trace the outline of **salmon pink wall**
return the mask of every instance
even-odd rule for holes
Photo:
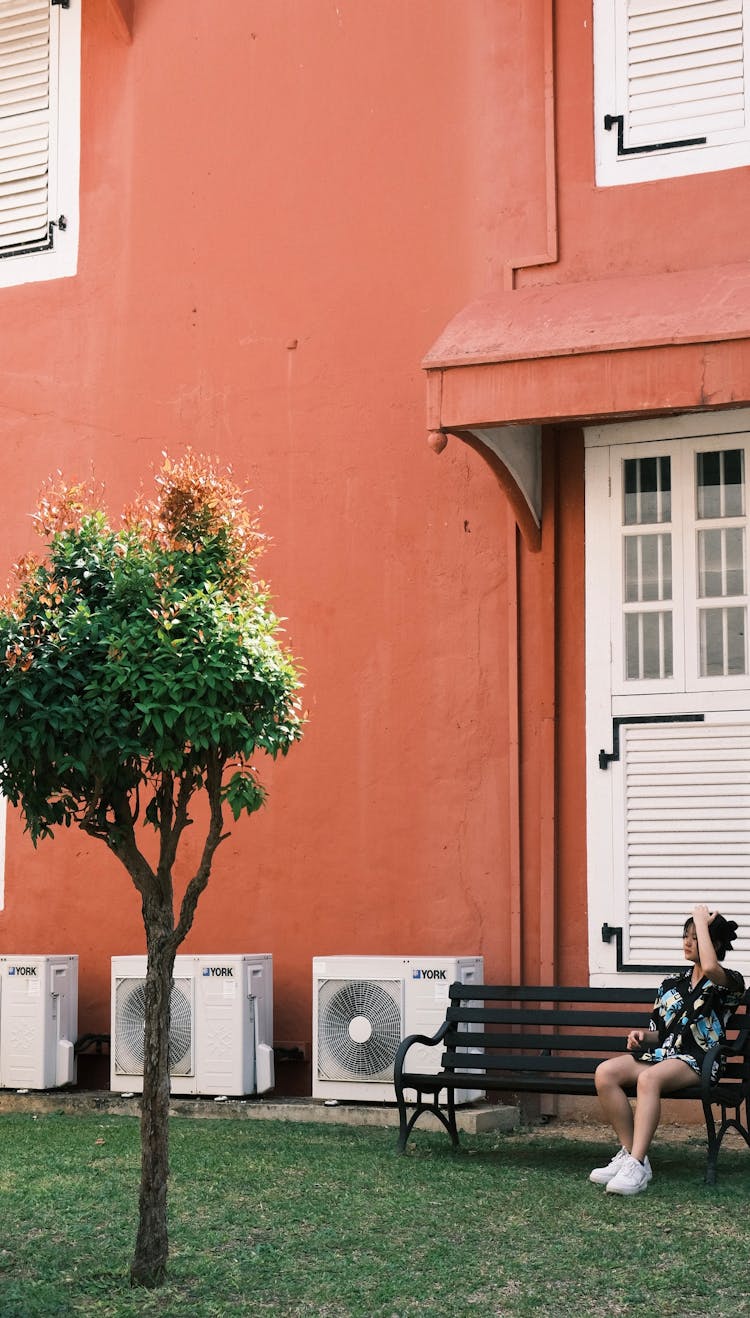
[[[95,469],[115,510],[130,498],[163,449],[201,448],[232,464],[273,541],[262,566],[306,672],[307,735],[288,760],[264,770],[271,797],[262,815],[236,826],[221,850],[186,950],[274,952],[277,1039],[309,1042],[311,957],[318,952],[484,954],[492,976],[508,973],[509,901],[505,873],[508,845],[507,510],[482,462],[457,450],[438,463],[424,442],[423,352],[457,305],[480,293],[504,243],[519,240],[532,216],[538,118],[524,68],[508,52],[495,1],[358,2],[152,0],[135,5],[132,44],[107,8],[84,0],[81,243],[77,278],[0,291],[4,326],[0,418],[5,457],[0,573],[33,543],[28,517],[43,479],[57,467],[72,475]],[[109,956],[143,948],[138,898],[106,850],[71,832],[34,850],[11,811],[0,939],[4,951],[77,951],[81,959],[80,1032],[109,1028]],[[526,134],[528,150],[509,156],[495,130],[520,98],[526,107],[513,132]],[[523,56],[534,66],[533,30]],[[523,6],[506,6],[515,22]]]
[[[0,430],[4,455],[0,574],[33,542],[28,517],[43,479],[58,467],[73,476],[95,468],[114,510],[131,497],[161,453],[193,446],[232,464],[272,539],[263,567],[306,673],[307,734],[286,762],[265,769],[271,799],[262,815],[236,826],[220,851],[186,950],[274,952],[277,1040],[309,1042],[311,957],[317,953],[485,954],[488,977],[585,976],[585,819],[583,741],[583,458],[579,431],[548,432],[541,551],[532,555],[516,536],[507,502],[480,457],[454,440],[439,460],[426,446],[423,355],[458,309],[514,275],[518,286],[743,260],[745,238],[735,218],[748,186],[748,170],[713,177],[709,207],[701,177],[600,191],[593,186],[591,0],[470,0],[304,0],[142,0],[120,5],[83,0],[81,246],[76,278],[1,291]],[[109,957],[144,947],[137,896],[106,851],[72,833],[34,850],[10,816],[0,946],[7,951],[80,953],[80,1031],[108,1029]],[[555,28],[554,81],[544,60]],[[545,249],[547,264],[523,266]]]

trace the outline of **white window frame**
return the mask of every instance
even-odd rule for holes
[[[722,23],[720,9],[725,0],[593,0],[594,52],[594,95],[596,182],[600,187],[642,182],[739,167],[750,164],[750,0],[726,0],[727,4],[741,4],[744,42],[743,71],[736,70],[743,89],[735,99],[745,107],[725,116],[704,116],[697,128],[695,122],[682,124],[677,119],[666,137],[669,142],[689,141],[705,136],[706,144],[666,146],[662,149],[634,151],[629,136],[630,116],[627,38],[627,21],[631,5],[640,10],[650,6],[660,11],[674,9],[676,21],[701,10],[717,12],[716,23]],[[616,120],[622,115],[625,154],[618,155],[618,130]],[[611,116],[616,122],[605,128],[606,117]],[[657,132],[657,145],[665,136]],[[641,141],[635,141],[636,148],[646,145]],[[678,64],[681,56],[675,53],[675,60]]]
[[[684,553],[694,553],[695,530],[702,523],[686,514],[685,489],[692,491],[695,452],[736,447],[750,436],[750,409],[741,409],[586,428],[586,645],[589,964],[592,984],[652,984],[658,976],[653,972],[617,971],[616,943],[602,941],[603,925],[622,929],[623,962],[629,961],[627,870],[622,759],[600,768],[600,752],[613,753],[613,720],[663,720],[686,715],[701,716],[707,730],[750,721],[750,676],[699,678],[695,661],[687,654],[684,667],[676,666],[673,680],[624,682],[616,651],[622,644],[622,490],[611,478],[624,456],[641,457],[664,452],[667,444],[678,459],[672,480],[673,526],[684,512],[691,542]],[[684,634],[687,648],[696,655],[696,629],[689,617],[674,627],[675,640]],[[740,921],[750,939],[750,857],[747,874],[747,918],[742,920],[742,910],[729,909]],[[691,592],[685,599],[686,613],[696,615],[696,601]],[[675,929],[675,964],[679,964],[679,931]],[[745,560],[746,578],[750,567],[750,545],[746,542]],[[675,581],[679,555],[672,558]],[[750,483],[750,472],[745,468],[746,492]]]
[[[81,0],[69,0],[69,8],[50,3],[51,38],[50,43],[50,118],[49,215],[54,224],[52,248],[21,255],[0,255],[0,288],[72,276],[77,273],[79,234],[80,108],[81,53]],[[65,218],[63,225],[58,224],[61,216]]]

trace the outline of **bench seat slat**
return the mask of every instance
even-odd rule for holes
[[[560,1082],[538,1074],[522,1072],[481,1077],[475,1072],[463,1072],[459,1071],[440,1075],[421,1073],[404,1073],[404,1083],[406,1088],[429,1090],[442,1088],[449,1089],[468,1089],[481,1087],[488,1090],[521,1093],[530,1092],[552,1092],[571,1095],[596,1093],[592,1078],[585,1075],[566,1076]],[[722,1099],[729,1105],[743,1101],[745,1086],[724,1080],[720,1086],[715,1086],[711,1091],[716,1100]],[[696,1084],[668,1095],[670,1099],[701,1100],[702,1094],[700,1085]],[[634,1093],[632,1088],[627,1092]]]
[[[603,1057],[599,1055],[591,1057],[570,1056],[558,1054],[531,1056],[527,1053],[509,1054],[495,1054],[486,1051],[472,1054],[469,1050],[450,1050],[442,1054],[441,1061],[442,1067],[451,1072],[458,1070],[474,1070],[477,1076],[487,1074],[488,1079],[501,1072],[531,1070],[553,1074],[580,1071],[588,1071],[593,1074]],[[741,1059],[735,1060],[729,1059],[723,1074],[723,1088],[730,1081],[746,1084],[748,1079],[747,1066]]]

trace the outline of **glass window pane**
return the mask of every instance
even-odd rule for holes
[[[671,475],[670,460],[667,456],[658,458],[659,472],[659,482],[661,494],[661,514],[658,520],[663,522],[667,522],[671,521]]]
[[[724,676],[723,609],[702,610],[700,614],[700,656],[701,676],[710,677]]]
[[[697,453],[697,474],[698,518],[716,517],[720,516],[720,452]]]
[[[738,676],[747,672],[746,653],[746,610],[742,607],[724,608],[700,610],[700,669],[702,677]]]
[[[641,614],[643,637],[643,670],[642,675],[644,679],[658,679],[661,675],[660,650],[660,637],[659,614],[653,613]]]
[[[724,462],[724,485],[725,489],[724,508],[723,516],[742,516],[744,512],[744,453],[742,449],[728,451],[723,454]]]
[[[637,476],[638,472],[638,460],[624,460],[623,482],[624,496],[624,505],[623,520],[625,525],[635,525],[638,521],[638,502],[637,498],[638,490]]]
[[[661,544],[663,588],[662,593],[660,598],[667,600],[673,599],[672,588],[672,540],[671,535],[665,534],[660,537]],[[671,613],[664,616],[669,617],[671,626]]]
[[[742,528],[727,528],[724,533],[725,541],[726,585],[726,594],[732,596],[745,594],[744,547],[745,534]]]
[[[626,676],[629,680],[655,680],[672,677],[673,671],[672,621],[671,612],[628,613],[625,618]]]
[[[639,536],[641,553],[641,600],[652,601],[660,599],[660,581],[658,545],[659,537],[655,536]]]
[[[744,530],[740,528],[728,528],[698,531],[698,592],[701,599],[744,594]]]
[[[640,514],[638,519],[640,523],[652,523],[658,521],[658,471],[656,458],[638,459],[640,468]]]
[[[628,680],[639,679],[641,675],[640,660],[640,631],[639,624],[641,615],[632,613],[625,616],[626,670],[625,675]]]
[[[671,534],[657,535],[630,535],[625,538],[624,551],[625,585],[625,602],[653,601],[672,598]]]
[[[723,584],[722,561],[722,532],[717,529],[698,532],[699,588],[699,596],[703,598],[721,597],[724,593]]]
[[[727,621],[726,629],[727,633],[727,672],[729,676],[745,674],[747,670],[746,657],[746,609],[739,607],[726,609]]]
[[[672,624],[672,613],[670,611],[660,614],[662,633],[662,670],[660,676],[670,679],[673,675],[673,647]]]
[[[624,460],[623,483],[624,494],[623,521],[625,525],[651,524],[670,521],[671,517],[671,470],[669,457],[628,459]]]
[[[744,452],[740,449],[696,454],[697,514],[700,519],[740,516],[744,515]]]
[[[639,555],[639,536],[627,536],[624,542],[624,600],[629,603],[638,601],[640,588]]]

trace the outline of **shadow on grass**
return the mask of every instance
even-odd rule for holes
[[[591,1169],[607,1162],[617,1147],[613,1139],[574,1139],[551,1130],[542,1134],[535,1128],[494,1136],[462,1136],[460,1147],[454,1150],[447,1140],[438,1133],[416,1131],[412,1136],[403,1159],[443,1159],[470,1173],[471,1165],[483,1164],[489,1168],[502,1168],[544,1172],[544,1176],[587,1178]],[[674,1178],[707,1192],[728,1186],[747,1190],[750,1176],[750,1152],[739,1138],[730,1137],[720,1151],[717,1182],[713,1188],[705,1184],[707,1148],[705,1138],[698,1134],[673,1142],[659,1143],[658,1133],[650,1154],[656,1176]]]

